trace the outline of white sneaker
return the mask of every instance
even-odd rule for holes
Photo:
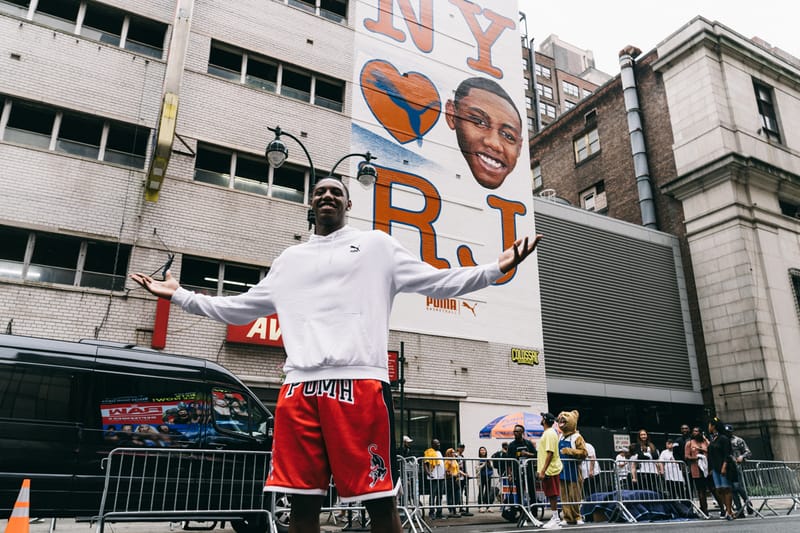
[[[584,525],[585,523],[582,519],[578,519],[576,522],[576,525]]]
[[[561,522],[557,515],[553,515],[550,520],[542,526],[542,529],[560,529],[561,527]]]

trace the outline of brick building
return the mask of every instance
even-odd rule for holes
[[[761,457],[797,458],[800,391],[783,377],[795,371],[798,363],[800,295],[796,282],[800,255],[797,243],[800,224],[796,215],[800,197],[797,119],[800,107],[796,86],[800,75],[797,60],[738,34],[723,25],[698,17],[644,55],[631,47],[621,52],[621,73],[532,139],[530,147],[535,191],[563,199],[576,206],[619,219],[660,229],[680,238],[704,400],[707,410],[736,425],[739,433],[753,440]]]

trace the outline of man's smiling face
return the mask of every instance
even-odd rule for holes
[[[351,206],[349,196],[343,182],[333,178],[324,178],[318,182],[312,191],[311,202],[311,207],[314,213],[317,233],[326,235],[341,228],[344,224],[346,210]]]
[[[489,189],[494,189],[500,186],[515,166],[521,150],[522,140],[521,122],[515,107],[504,98],[484,89],[472,88],[457,104],[451,100],[446,103],[446,120],[451,129],[455,130],[459,147],[474,177],[479,184]]]

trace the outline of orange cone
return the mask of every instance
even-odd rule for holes
[[[6,527],[5,533],[29,533],[29,519],[30,497],[30,479],[24,479],[22,485],[21,489]]]

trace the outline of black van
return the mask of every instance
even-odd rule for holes
[[[69,342],[0,334],[0,516],[9,516],[24,478],[31,478],[31,516],[88,518],[98,513],[105,476],[100,463],[112,449],[120,447],[157,447],[270,451],[272,436],[272,415],[246,386],[224,367],[209,360],[166,354],[153,350],[100,341]],[[251,531],[246,522],[234,525],[237,531]]]

